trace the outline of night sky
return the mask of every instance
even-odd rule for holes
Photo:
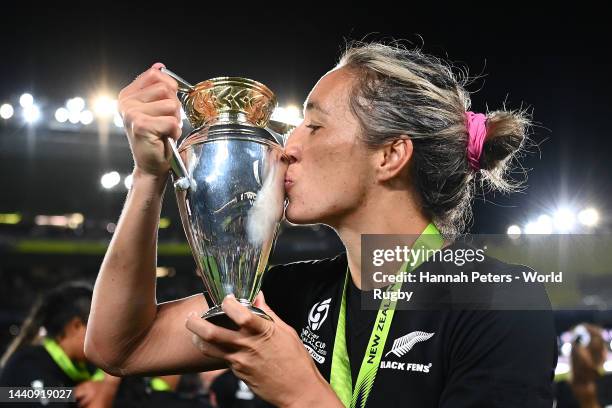
[[[0,103],[17,98],[27,90],[56,108],[75,95],[87,95],[104,86],[115,93],[157,60],[193,83],[215,76],[245,76],[265,83],[276,92],[281,104],[301,104],[315,81],[335,64],[346,40],[376,40],[407,39],[429,52],[468,68],[471,75],[484,75],[471,85],[473,110],[526,107],[532,109],[535,123],[532,136],[535,145],[522,163],[529,171],[528,189],[523,193],[508,197],[486,195],[486,203],[477,200],[474,231],[501,232],[509,224],[563,203],[596,205],[604,215],[612,206],[610,180],[612,176],[610,118],[612,114],[612,58],[610,54],[610,24],[603,9],[582,3],[580,9],[562,9],[559,3],[547,10],[539,10],[509,2],[491,4],[484,9],[465,5],[451,9],[438,1],[429,9],[401,8],[377,2],[366,8],[347,7],[344,11],[330,11],[309,3],[298,4],[280,14],[278,10],[234,7],[199,7],[114,5],[106,2],[87,3],[87,6],[46,9],[28,5],[20,9],[4,7],[0,35],[2,39],[0,70]],[[0,162],[1,183],[16,183],[9,164],[15,157]],[[20,202],[1,198],[0,211],[20,210],[9,206]]]

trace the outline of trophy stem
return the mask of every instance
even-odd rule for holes
[[[203,318],[216,325],[232,330],[238,330],[239,328],[226,314],[221,307],[217,305],[211,308],[201,316]],[[260,317],[269,320],[273,319],[262,310],[252,305],[248,300],[244,299],[237,299],[241,304],[249,309],[253,313]]]

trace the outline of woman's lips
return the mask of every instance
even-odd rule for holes
[[[294,183],[294,181],[288,178],[286,178],[284,182],[285,190],[287,191],[291,188]]]

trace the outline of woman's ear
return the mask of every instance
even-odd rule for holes
[[[403,135],[399,138],[383,146],[380,150],[378,155],[377,170],[377,177],[379,181],[386,181],[395,177],[408,167],[407,166],[412,156],[413,150],[413,145],[411,140],[407,135]]]

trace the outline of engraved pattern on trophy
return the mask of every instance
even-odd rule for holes
[[[198,83],[189,93],[181,92],[185,112],[190,122],[196,129],[216,121],[222,121],[228,123],[247,122],[258,127],[265,127],[276,105],[276,99],[273,93],[266,87],[256,82],[242,78],[236,78],[220,77]]]
[[[182,140],[179,146],[171,149],[177,201],[184,229],[203,283],[212,303],[208,312],[202,317],[227,327],[233,326],[219,306],[225,296],[231,294],[257,314],[266,318],[270,318],[251,304],[259,290],[279,225],[284,213],[285,202],[284,181],[287,163],[281,144],[285,138],[266,127],[276,104],[275,95],[264,85],[248,79],[223,77],[205,81],[179,93],[188,118],[195,130]]]

